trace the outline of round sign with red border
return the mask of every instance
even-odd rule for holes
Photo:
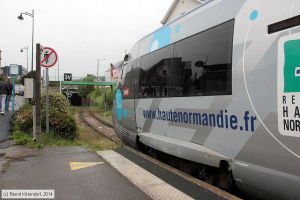
[[[57,54],[54,49],[53,49],[49,47],[44,47],[41,54],[41,65],[44,67],[49,68],[55,65],[57,61],[58,57]]]

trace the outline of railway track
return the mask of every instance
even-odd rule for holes
[[[94,130],[98,133],[119,144],[123,143],[121,141],[116,134],[113,128],[113,127],[112,123],[105,120],[98,115],[88,110],[84,109],[83,108],[79,114],[79,116],[80,120],[86,124],[86,125]]]

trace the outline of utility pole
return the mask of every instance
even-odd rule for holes
[[[36,71],[35,90],[35,101],[36,119],[36,125],[35,123],[36,128],[36,132],[37,138],[39,138],[39,134],[41,134],[41,56],[41,46],[38,42],[36,45]]]
[[[60,79],[59,75],[60,77],[60,64],[59,55],[58,57],[58,75],[59,89],[61,95],[62,92],[61,87],[61,83]]]
[[[98,58],[97,67],[97,79],[96,79],[98,83],[99,81],[99,60]]]
[[[99,64],[100,60],[103,61],[105,61],[105,59],[103,58],[99,59],[98,58],[97,67],[97,80],[96,78],[97,82],[99,82]]]
[[[1,55],[2,51],[0,49],[0,76],[3,76],[3,72],[4,73],[2,69],[1,68],[1,64],[2,56]]]
[[[1,69],[1,64],[2,56],[1,55],[2,51],[0,49],[0,67]]]

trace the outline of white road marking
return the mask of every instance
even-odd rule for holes
[[[164,200],[168,199],[177,200],[189,200],[193,198],[175,188],[137,165],[116,152],[111,150],[105,151],[98,151],[97,154],[107,161],[110,165],[118,171],[146,194],[151,198],[155,200]]]

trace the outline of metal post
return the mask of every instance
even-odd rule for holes
[[[15,77],[16,76],[12,75],[12,86],[13,84],[12,93],[12,112],[14,112],[14,108],[15,98]]]
[[[60,66],[59,59],[59,55],[58,57],[58,81],[60,81],[59,75],[60,71]]]
[[[1,67],[1,62],[2,58],[1,55],[2,51],[0,49],[0,69]]]
[[[36,129],[36,108],[34,104],[32,107],[33,111],[32,115],[33,113],[33,139],[35,142],[37,138]]]
[[[48,135],[49,131],[49,86],[48,88],[49,80],[49,70],[50,69],[46,68],[46,132]]]
[[[99,60],[98,58],[97,67],[97,79],[96,79],[98,83],[99,79]]]
[[[31,71],[33,71],[33,64],[34,66],[33,62],[33,58],[34,48],[33,50],[34,42],[34,8],[32,11],[32,56],[31,60],[32,66],[31,67]]]
[[[26,48],[27,54],[27,74],[28,72],[28,44],[27,46],[27,50]]]
[[[58,78],[59,84],[60,90],[59,88],[60,94],[62,93],[61,88],[61,83],[59,75],[60,71],[60,64],[59,55],[58,58]]]
[[[99,64],[100,60],[103,61],[105,61],[105,59],[101,58],[103,59],[98,59],[97,68],[97,82],[99,82],[99,66],[100,62]]]
[[[41,46],[38,42],[36,45],[36,72],[35,89],[35,97],[36,115],[36,128],[37,140],[39,136],[40,133],[41,135],[41,63],[40,65],[41,59]]]
[[[60,94],[62,94],[62,88],[61,85],[62,87],[61,81],[59,81],[60,87]]]

